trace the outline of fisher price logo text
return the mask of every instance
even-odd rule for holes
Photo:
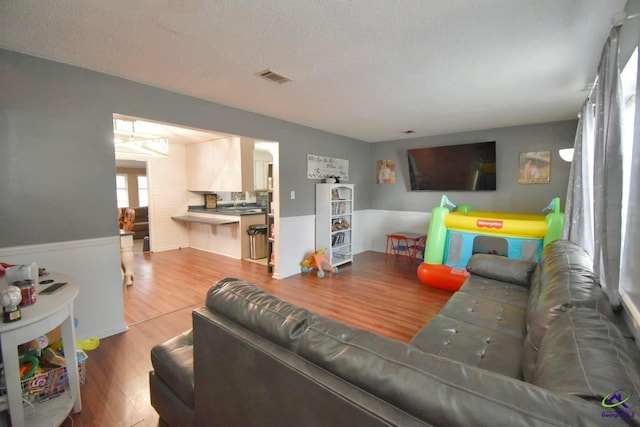
[[[503,221],[497,220],[488,220],[478,219],[477,222],[477,227],[482,228],[490,228],[501,229],[503,226]]]

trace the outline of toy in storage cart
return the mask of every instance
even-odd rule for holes
[[[64,392],[67,382],[67,372],[66,367],[57,366],[36,374],[32,377],[24,380],[21,382],[24,399],[32,403],[44,401],[60,395]],[[79,379],[80,384],[84,384],[86,379],[86,363],[87,355],[82,349],[76,349]]]
[[[30,403],[37,403],[45,401],[58,396],[64,393],[67,383],[67,372],[66,367],[52,365],[49,367],[41,367],[34,375],[22,380],[21,383],[23,398]],[[86,360],[88,356],[82,349],[76,349],[79,379],[80,384],[84,384],[86,380]],[[4,380],[0,386],[0,401],[6,397],[6,389],[4,386]]]

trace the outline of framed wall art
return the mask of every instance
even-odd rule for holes
[[[551,151],[541,151],[537,152],[520,152],[519,163],[518,184],[545,184],[550,182],[550,173]]]
[[[395,160],[377,160],[376,177],[376,184],[391,184],[395,183]]]

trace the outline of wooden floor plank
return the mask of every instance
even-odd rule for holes
[[[421,284],[416,277],[416,265],[375,252],[366,252],[355,256],[353,264],[342,267],[337,275],[328,274],[322,280],[314,273],[297,275],[281,280],[271,279],[263,265],[233,259],[193,249],[184,249],[157,253],[135,254],[133,265],[135,283],[124,291],[125,317],[130,328],[127,332],[103,339],[99,348],[90,352],[86,363],[87,381],[82,387],[83,412],[73,415],[73,427],[96,426],[158,426],[158,417],[149,402],[148,372],[151,368],[150,348],[190,328],[192,310],[203,305],[206,293],[214,282],[226,277],[237,277],[255,284],[287,301],[361,329],[406,342],[439,311],[450,296],[450,292],[429,288]],[[62,426],[72,427],[71,421],[67,420]]]

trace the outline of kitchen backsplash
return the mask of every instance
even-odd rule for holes
[[[232,205],[236,199],[236,203],[256,204],[259,206],[266,206],[267,202],[267,192],[256,192],[250,191],[248,192],[216,192],[217,196],[217,201],[219,205]],[[204,193],[196,193],[192,192],[188,202],[188,206],[195,205],[204,205]]]

